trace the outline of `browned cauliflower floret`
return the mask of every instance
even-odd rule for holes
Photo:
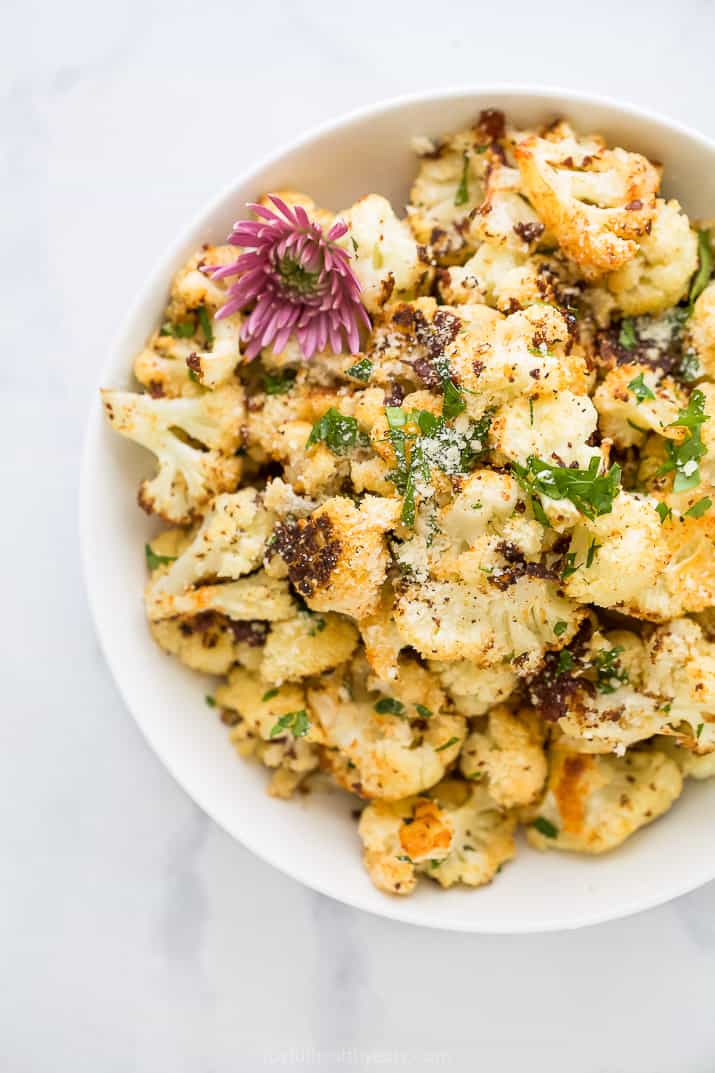
[[[352,265],[362,288],[362,300],[369,312],[375,313],[389,301],[413,297],[431,280],[431,270],[420,258],[418,245],[407,222],[398,219],[388,200],[376,194],[370,194],[339,215],[350,226],[350,231],[343,241],[353,261]]]
[[[213,495],[236,488],[241,474],[241,460],[235,456],[240,443],[240,430],[244,412],[244,394],[239,386],[226,386],[193,398],[160,398],[119,391],[102,391],[102,398],[107,417],[117,432],[155,454],[159,471],[153,479],[143,481],[139,493],[139,503],[147,512],[156,513],[169,522],[182,523],[192,520],[201,513]]]
[[[445,887],[458,883],[476,887],[491,881],[504,863],[515,855],[514,818],[501,810],[484,788],[449,779],[434,787],[429,798],[416,796],[391,804],[381,801],[370,804],[361,815],[359,831],[364,847],[363,861],[370,877],[377,888],[391,894],[409,894],[415,887],[418,875],[427,875]]]
[[[407,218],[417,242],[430,247],[432,255],[440,264],[454,264],[464,260],[475,247],[477,240],[469,241],[470,214],[482,203],[485,192],[485,180],[491,155],[487,148],[488,143],[480,131],[472,129],[458,133],[442,142],[437,148],[422,157],[418,174],[411,189]]]
[[[659,313],[678,303],[687,293],[691,278],[698,265],[697,236],[677,201],[657,199],[655,214],[650,232],[640,239],[638,252],[620,268],[607,277],[607,286],[614,295],[620,311],[627,316]]]
[[[461,714],[470,717],[483,715],[495,705],[509,698],[517,685],[518,677],[509,666],[480,667],[468,661],[460,661],[448,663],[430,662],[430,669],[438,674],[442,684],[451,698],[457,711]]]
[[[273,683],[298,680],[324,671],[346,661],[352,654],[358,642],[358,633],[352,622],[335,614],[315,615],[307,613],[299,613],[294,618],[273,624],[264,646],[260,674],[267,681]]]
[[[690,619],[680,618],[658,628],[650,638],[646,646],[647,660],[644,676],[644,685],[648,692],[655,693],[666,702],[663,706],[667,713],[669,727],[677,737],[681,745],[701,755],[715,751],[715,643],[706,640],[700,626]]]
[[[394,595],[391,585],[387,584],[383,588],[377,609],[370,615],[359,620],[358,625],[364,646],[366,659],[377,676],[386,681],[394,679],[398,672],[398,661],[403,642],[395,624],[393,615]]]
[[[579,277],[574,265],[561,257],[540,255],[532,256],[511,248],[484,243],[464,265],[441,269],[438,275],[438,288],[443,301],[455,305],[484,302],[507,314],[536,304],[545,303],[566,306],[577,300],[580,292],[577,282]]]
[[[499,459],[525,465],[531,456],[552,462],[557,459],[560,466],[575,466],[587,470],[592,458],[597,457],[604,462],[603,449],[589,445],[598,424],[598,414],[590,398],[567,390],[562,390],[538,396],[515,399],[498,410],[491,424],[490,437]]]
[[[286,563],[290,580],[314,611],[335,611],[361,619],[373,613],[379,605],[381,588],[385,579],[388,557],[385,534],[396,522],[399,512],[399,503],[370,496],[363,499],[359,509],[346,497],[336,497],[328,500],[307,518],[279,524],[275,529],[276,537],[273,547]]]
[[[194,670],[217,675],[226,673],[237,660],[237,643],[228,619],[210,612],[203,615],[150,622],[150,631],[157,644],[166,652],[177,657],[181,662]]]
[[[279,688],[268,688],[262,679],[246,670],[237,667],[230,672],[227,683],[217,689],[215,695],[216,705],[241,717],[232,725],[231,738],[241,756],[254,756],[269,768],[277,769],[268,790],[275,796],[288,796],[305,777],[318,766],[320,755],[319,747],[324,743],[324,736],[319,725],[310,720],[306,707],[304,689],[297,685],[284,685]]]
[[[609,371],[594,393],[593,402],[598,411],[600,432],[619,448],[643,444],[648,433],[655,432],[673,435],[673,431],[666,427],[674,423],[686,401],[684,392],[671,377],[658,375],[651,365],[645,363],[627,362]]]
[[[545,795],[539,803],[526,810],[524,817],[529,823],[527,835],[529,842],[537,848],[598,854],[615,848],[637,830],[667,811],[681,793],[682,777],[676,763],[662,752],[652,749],[631,749],[622,757],[576,753],[554,744],[549,753],[550,766]]]
[[[360,679],[342,677],[336,672],[308,690],[308,700],[312,716],[322,727],[329,747],[323,762],[339,783],[362,796],[393,801],[429,788],[441,779],[457,757],[466,733],[466,722],[462,717],[443,713],[421,703],[398,699],[418,669],[414,666],[400,689],[399,679],[394,693],[386,694],[387,684],[382,683],[381,693],[369,692]]]
[[[540,241],[545,245],[551,245],[551,238],[544,236],[544,225],[537,214],[524,196],[521,175],[518,169],[496,159],[491,162],[486,175],[484,200],[470,222],[469,234],[472,239],[526,253],[535,248]]]
[[[503,704],[491,710],[482,727],[478,727],[470,733],[463,746],[460,756],[460,768],[466,779],[478,781],[485,786],[496,803],[505,808],[531,804],[541,791],[547,775],[547,763],[543,745],[543,727],[536,712],[526,708],[513,710]]]
[[[458,581],[429,581],[405,586],[395,608],[397,626],[406,645],[411,645],[425,658],[447,661],[468,659],[483,667],[513,660],[522,673],[535,669],[550,648],[559,647],[553,632],[556,621],[566,622],[561,644],[574,634],[587,611],[562,596],[554,583],[526,575],[518,578],[508,589],[508,596],[484,576],[481,582],[476,581],[467,585]]]
[[[638,239],[647,234],[655,214],[655,197],[659,184],[659,173],[643,156],[618,148],[606,149],[599,138],[576,138],[568,125],[563,123],[543,137],[531,134],[516,146],[516,156],[521,173],[523,190],[546,226],[554,235],[565,252],[580,265],[584,275],[591,278],[616,270],[638,253]]]

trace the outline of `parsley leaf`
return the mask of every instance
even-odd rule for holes
[[[627,671],[621,667],[618,657],[624,650],[622,646],[616,646],[611,649],[603,650],[596,655],[593,665],[597,672],[596,689],[603,694],[613,693],[620,685],[628,683],[629,679]]]
[[[203,305],[198,308],[198,321],[204,335],[207,347],[211,348],[213,344],[214,338],[212,323],[206,306]]]
[[[621,323],[618,341],[621,346],[629,350],[635,348],[637,344],[637,337],[633,320],[630,318],[624,318]]]
[[[342,415],[335,407],[331,408],[315,423],[305,446],[310,446],[323,441],[333,453],[339,455],[348,453],[357,446],[366,446],[369,441],[366,435],[358,427],[358,422],[354,417]]]
[[[469,154],[466,150],[463,154],[463,166],[461,178],[454,199],[454,205],[458,207],[467,203],[469,198],[468,182],[469,164]]]
[[[442,413],[445,418],[452,418],[457,416],[467,408],[462,393],[458,387],[451,379],[445,379],[443,383],[443,406]]]
[[[445,750],[453,745],[460,740],[457,736],[452,736],[444,743],[440,746],[435,748],[435,752],[439,752]]]
[[[554,634],[559,638],[568,628],[568,624],[563,620],[558,620],[554,625],[553,630]]]
[[[594,561],[597,552],[602,546],[597,543],[594,537],[587,551],[586,566],[587,569],[591,567]]]
[[[364,382],[368,382],[373,370],[373,363],[367,358],[363,358],[346,370],[346,375]]]
[[[192,319],[179,322],[166,322],[161,326],[160,335],[168,335],[177,338],[189,338],[194,335],[196,328],[196,322]]]
[[[177,560],[176,557],[160,555],[154,552],[148,542],[145,546],[145,555],[148,568],[152,571],[163,565],[167,565]]]
[[[305,736],[310,728],[310,722],[305,708],[294,712],[287,713],[280,717],[271,729],[269,738],[272,739],[281,735],[285,731],[291,731],[294,737],[297,738]]]
[[[702,391],[695,389],[691,395],[686,408],[680,410],[677,419],[667,427],[681,427],[687,430],[686,438],[680,442],[666,440],[667,461],[656,471],[659,476],[671,471],[676,471],[673,486],[673,492],[684,491],[697,486],[701,479],[699,461],[708,451],[702,440],[700,426],[711,418],[704,411],[705,397]]]
[[[701,230],[698,234],[698,244],[699,266],[693,279],[688,297],[691,312],[697,299],[709,283],[713,268],[713,255],[710,240],[710,236],[708,230]]]
[[[584,564],[576,564],[576,553],[568,553],[565,557],[565,564],[562,570],[561,579],[565,580],[577,571]]]
[[[296,374],[294,370],[285,369],[275,374],[265,372],[263,378],[263,382],[264,390],[267,395],[282,395],[288,393],[294,385]]]
[[[651,389],[644,381],[644,375],[642,371],[638,376],[629,382],[627,386],[630,391],[636,396],[638,406],[646,399],[655,399],[655,394]]]
[[[216,701],[214,697],[210,695],[205,695],[205,701],[208,706],[212,708],[216,708]]]
[[[701,735],[704,728],[704,723],[700,722],[697,726],[696,733],[696,739],[698,739],[699,740]]]
[[[387,697],[383,697],[374,704],[374,710],[379,714],[392,714],[400,716],[404,715],[404,704],[395,698]]]
[[[558,828],[545,817],[539,816],[532,822],[532,826],[543,835],[548,838],[554,839],[558,837]]]
[[[712,506],[712,500],[707,496],[702,498],[692,505],[689,509],[684,512],[684,517],[701,518]]]
[[[277,696],[279,692],[279,688],[273,688],[266,691],[263,695],[261,699],[263,703],[267,702]]]
[[[415,704],[415,707],[419,715],[423,718],[427,719],[432,718],[433,712],[427,707],[421,704]]]
[[[559,653],[559,657],[556,668],[556,675],[559,676],[573,669],[575,665],[572,653],[567,649],[562,649]]]
[[[592,520],[597,517],[611,512],[613,501],[620,489],[621,468],[615,463],[607,473],[599,474],[601,458],[593,456],[587,470],[557,466],[530,455],[526,467],[512,462],[512,472],[521,485],[532,497],[532,507],[535,493],[553,499],[569,499],[583,515]]]
[[[672,520],[672,509],[663,502],[659,502],[656,506],[655,509],[659,516],[662,525],[668,520]]]

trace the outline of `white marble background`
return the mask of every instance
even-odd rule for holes
[[[492,4],[322,0],[263,3],[169,0],[11,0],[3,6],[0,75],[3,289],[0,360],[3,604],[0,626],[3,701],[0,758],[0,1069],[5,1073],[245,1073],[272,1066],[333,1070],[385,1068],[470,1070],[482,1065],[497,1073],[709,1073],[715,1065],[715,885],[640,917],[576,933],[517,938],[430,933],[368,917],[310,893],[256,860],[205,819],[149,752],[118,696],[94,639],[79,570],[76,517],[77,471],[85,414],[108,340],[140,280],[189,214],[254,156],[323,119],[377,98],[424,87],[497,79],[556,83],[607,93],[660,109],[714,134],[711,85],[715,6],[711,1]]]

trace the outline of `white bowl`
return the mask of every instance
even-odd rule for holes
[[[408,899],[391,898],[374,889],[361,865],[359,840],[349,804],[334,794],[315,794],[287,803],[267,796],[265,770],[236,758],[219,721],[203,701],[210,683],[162,653],[148,635],[141,602],[145,580],[144,542],[155,529],[135,504],[138,481],[152,469],[152,457],[111,432],[95,400],[89,420],[81,484],[81,542],[89,596],[103,650],[129,708],[154,750],[186,791],[220,825],[262,858],[313,888],[353,906],[414,924],[465,931],[514,933],[570,928],[615,918],[662,903],[715,877],[711,822],[715,812],[715,781],[689,784],[669,815],[639,833],[614,853],[595,859],[558,853],[540,854],[524,845],[494,884],[481,890],[443,889],[427,881]],[[223,241],[246,203],[265,191],[288,187],[306,191],[319,203],[338,210],[370,191],[386,195],[400,211],[415,167],[409,139],[419,134],[438,135],[466,126],[483,107],[500,107],[525,126],[565,114],[583,131],[602,131],[611,141],[642,152],[665,164],[665,191],[678,197],[692,216],[715,214],[715,144],[672,122],[617,103],[559,90],[501,86],[425,94],[377,105],[324,126],[251,169],[202,210],[145,283],[113,347],[102,377],[102,386],[130,387],[132,359],[159,320],[172,274],[199,243]]]

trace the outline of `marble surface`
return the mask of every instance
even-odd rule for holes
[[[458,2],[446,5],[307,0],[268,4],[133,0],[111,5],[81,0],[10,0],[3,18],[0,108],[3,210],[5,356],[0,363],[4,579],[0,856],[0,1067],[10,1073],[242,1073],[275,1066],[314,1069],[471,1069],[483,1062],[495,1073],[707,1073],[715,1061],[715,885],[633,919],[574,933],[517,938],[430,933],[368,917],[313,894],[253,858],[202,815],[152,756],[121,702],[95,641],[83,590],[77,547],[77,474],[85,414],[110,335],[145,272],[190,213],[252,158],[318,121],[374,99],[424,87],[497,80],[551,82],[606,93],[657,108],[715,135],[709,93],[715,6],[707,0],[596,5]]]

